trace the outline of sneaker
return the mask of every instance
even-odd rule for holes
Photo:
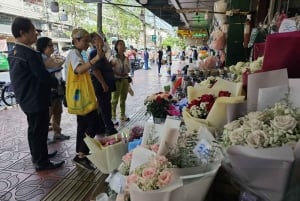
[[[70,139],[70,136],[67,136],[63,134],[54,134],[54,135],[53,139],[56,140],[61,141]]]
[[[117,126],[115,125],[119,125],[119,122],[114,118],[112,119],[113,125]]]
[[[82,168],[86,169],[87,170],[91,170],[93,171],[97,168],[93,167],[93,166],[89,159],[86,157],[81,158],[77,155],[76,155],[73,160],[74,163]]]
[[[55,140],[48,138],[47,139],[47,143],[48,145],[56,142],[55,141]]]
[[[130,118],[126,116],[121,116],[120,120],[123,121],[127,121],[125,122],[130,121]]]

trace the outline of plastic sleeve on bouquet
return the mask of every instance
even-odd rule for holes
[[[122,160],[122,156],[127,153],[127,144],[122,141],[112,145],[106,146],[101,149],[98,147],[94,146],[96,140],[87,136],[84,140],[91,152],[91,153],[92,154],[87,156],[90,161],[102,172],[106,174],[110,173],[111,172],[116,169],[121,164]]]
[[[184,190],[181,185],[183,185],[181,180],[177,179],[172,183],[165,187],[157,190],[147,191],[143,191],[140,189],[134,184],[130,184],[129,188],[130,190],[130,197],[131,201],[183,201],[184,199],[183,194],[184,196]]]
[[[147,122],[146,121],[144,128],[144,130],[142,140],[142,145],[148,145],[150,141],[156,138],[158,138],[158,142],[160,142],[160,133],[161,133],[163,128],[163,124],[155,124]]]
[[[182,112],[183,119],[186,126],[189,131],[197,131],[202,127],[206,127],[211,131],[215,130],[214,129],[213,127],[210,127],[208,121],[205,119],[201,119],[193,117],[190,115],[186,108],[184,108]]]
[[[138,167],[148,162],[152,157],[156,155],[156,153],[145,148],[141,146],[139,146],[133,150],[131,164],[129,173],[135,170]]]
[[[226,124],[227,123],[231,122],[245,115],[246,113],[247,115],[247,103],[245,100],[244,102],[238,103],[234,103],[230,104],[232,103],[227,104],[227,120]]]
[[[157,154],[158,155],[162,156],[166,156],[172,149],[176,147],[177,142],[179,134],[179,129],[171,128],[170,129],[164,132],[164,136],[159,146],[159,148]]]
[[[277,86],[282,85],[289,85],[287,73],[287,69],[279,69],[281,70],[276,70],[251,74],[248,76],[247,93],[247,104],[248,112],[251,111],[257,111],[258,93],[259,88],[265,88]]]
[[[293,151],[292,151],[291,147],[287,146],[272,148],[256,149],[244,146],[237,145],[230,147],[227,151],[232,167],[233,174],[241,185],[245,185],[243,187],[257,193],[257,195],[266,198],[266,200],[278,201],[282,200],[286,187],[289,177],[291,168],[294,161],[295,160]]]
[[[217,91],[212,90],[212,88],[208,88],[205,86],[201,86],[195,87],[189,86],[188,88],[187,86],[187,91],[188,103],[189,103],[193,100],[205,94],[212,94],[216,96],[217,96],[219,92]]]
[[[242,82],[233,82],[217,77],[216,80],[217,80],[215,84],[213,85],[212,89],[214,89],[216,91],[229,91],[231,93],[231,97],[234,96],[238,96],[242,95]]]
[[[219,128],[223,127],[227,122],[227,104],[243,103],[245,97],[243,96],[237,96],[235,97],[221,97],[217,98],[213,106],[206,119],[209,123],[211,125],[214,127]]]

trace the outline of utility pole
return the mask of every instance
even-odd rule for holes
[[[99,34],[103,34],[102,27],[102,3],[97,3],[97,31]]]
[[[157,39],[156,26],[156,17],[154,14],[154,33],[155,37],[156,37],[154,42],[155,50],[156,52],[157,50]]]
[[[144,38],[143,36],[144,42],[144,51],[146,49],[147,45],[146,36],[147,38],[146,33],[146,17],[145,8],[142,8],[141,12],[141,16],[143,24],[143,32]]]

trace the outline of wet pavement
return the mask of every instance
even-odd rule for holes
[[[70,140],[48,144],[49,153],[57,149],[58,153],[53,159],[53,161],[64,160],[66,161],[62,168],[54,170],[36,172],[32,163],[27,140],[27,126],[26,117],[22,111],[18,106],[7,108],[0,106],[0,194],[0,200],[32,200],[30,201],[40,200],[44,197],[71,172],[77,167],[71,162],[75,154],[76,136],[76,116],[67,113],[66,108],[64,108],[61,125],[63,134],[72,136]],[[153,64],[151,70],[137,70],[134,75],[132,88],[133,88],[135,95],[133,96],[128,95],[126,106],[126,112],[129,117],[134,117],[136,113],[143,109],[144,100],[147,95],[163,90],[163,86],[170,84],[170,77],[165,76],[167,68],[164,64],[162,68],[162,76],[158,76],[157,71],[157,65]],[[173,72],[176,72],[179,67],[183,65],[175,61],[173,65]],[[130,120],[133,121],[139,121],[138,116]],[[49,131],[49,137],[53,137],[53,132]]]

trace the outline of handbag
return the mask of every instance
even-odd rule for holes
[[[97,109],[97,101],[95,93],[90,76],[88,72],[81,74],[75,74],[74,72],[71,64],[69,64],[68,69],[67,81],[66,88],[66,99],[68,108],[68,112],[71,114],[81,115],[85,115],[96,109]]]

